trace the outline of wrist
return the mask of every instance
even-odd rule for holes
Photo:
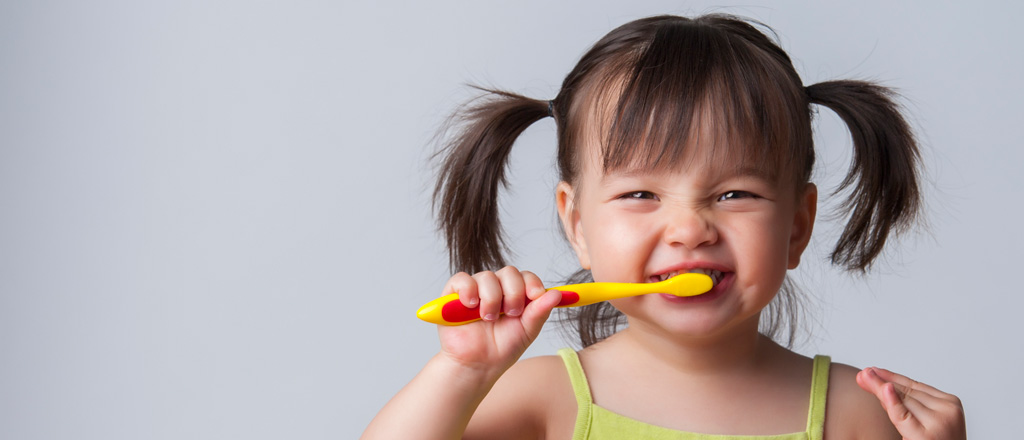
[[[447,382],[447,384],[457,389],[472,390],[489,390],[503,373],[507,370],[508,366],[498,366],[486,364],[478,364],[466,363],[443,352],[439,352],[429,361],[426,368],[434,371],[438,378]]]

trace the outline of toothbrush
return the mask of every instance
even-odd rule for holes
[[[708,292],[713,286],[713,281],[709,276],[699,273],[684,273],[656,283],[625,283],[597,282],[565,285],[548,289],[560,291],[562,295],[561,302],[555,307],[578,307],[614,299],[653,293],[665,293],[680,296],[695,296]],[[456,292],[433,300],[422,306],[417,313],[418,318],[427,322],[444,325],[461,325],[480,320],[479,311],[475,308],[468,308],[461,303]],[[526,298],[527,305],[531,299]]]

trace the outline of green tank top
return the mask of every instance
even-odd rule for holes
[[[761,436],[737,436],[690,433],[648,424],[615,413],[598,406],[593,403],[588,383],[576,352],[569,348],[564,348],[558,351],[567,368],[576,399],[578,411],[572,440],[634,439],[677,440],[822,440],[830,361],[828,356],[814,356],[810,401],[806,431],[797,433]]]

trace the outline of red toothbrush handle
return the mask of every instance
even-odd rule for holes
[[[441,309],[441,316],[447,325],[459,325],[475,321],[481,319],[478,307],[470,308],[466,307],[457,298],[444,304]],[[576,292],[566,291],[561,291],[562,297],[559,303],[556,307],[565,307],[579,302],[579,296]],[[525,298],[525,305],[531,302],[530,298]],[[500,313],[504,313],[503,309]]]

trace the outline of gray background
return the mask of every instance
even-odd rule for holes
[[[412,317],[418,305],[436,296],[449,273],[430,216],[430,138],[446,113],[469,95],[464,82],[499,86],[547,99],[585,49],[612,28],[634,18],[661,13],[729,12],[756,18],[775,28],[807,84],[835,78],[875,78],[902,91],[925,150],[929,230],[907,238],[869,278],[849,277],[821,263],[836,230],[823,218],[804,265],[793,274],[809,295],[808,335],[797,351],[831,354],[837,362],[889,367],[958,394],[966,402],[972,438],[1011,438],[1022,407],[1020,316],[1020,200],[1022,69],[1020,4],[1007,1],[944,6],[941,2],[763,2],[599,1],[558,3],[448,1],[362,4],[319,1],[60,2],[0,1],[0,437],[6,439],[355,438],[375,413],[437,349],[435,330]],[[517,255],[512,261],[554,283],[571,270],[574,261],[554,226],[553,122],[531,126],[514,153],[506,220]],[[832,189],[848,163],[849,143],[836,117],[823,109],[819,123],[819,186]],[[565,343],[550,325],[528,355],[550,354]]]

